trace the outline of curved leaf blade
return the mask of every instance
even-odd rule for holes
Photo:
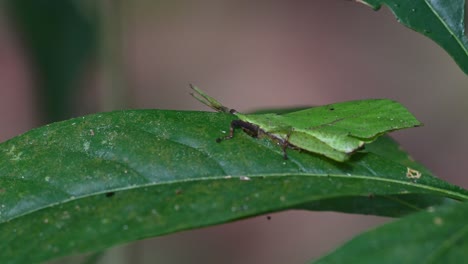
[[[468,224],[465,217],[468,213],[468,203],[465,202],[446,205],[433,209],[428,212],[421,212],[378,228],[358,236],[329,255],[315,262],[316,263],[394,263],[396,259],[401,263],[458,263],[466,258],[468,250]]]
[[[465,0],[452,0],[448,1],[438,0],[414,0],[410,1],[402,0],[358,0],[378,10],[383,5],[387,5],[392,11],[399,22],[412,29],[425,35],[437,43],[446,50],[464,72],[468,75],[468,39],[465,33],[465,24],[464,20],[465,4]]]
[[[385,137],[371,144],[367,152],[357,153],[346,163],[339,163],[313,154],[296,151],[289,151],[289,160],[283,160],[281,149],[268,139],[256,139],[239,132],[234,139],[219,144],[214,141],[228,126],[233,117],[227,114],[155,110],[134,110],[99,114],[73,119],[39,128],[0,144],[0,252],[0,263],[35,262],[69,254],[99,250],[113,245],[181,230],[221,223],[264,213],[295,208],[310,202],[342,197],[360,197],[408,194],[422,194],[449,197],[462,200],[468,198],[468,193],[460,188],[439,180],[424,168],[408,158],[391,139]],[[420,179],[410,179],[405,175],[409,166],[422,172]],[[417,209],[422,202],[401,198]],[[393,208],[403,207],[408,211],[408,204],[392,204]],[[373,213],[383,213],[383,209]]]

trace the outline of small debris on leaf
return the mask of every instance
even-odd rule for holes
[[[408,167],[407,166],[407,170],[406,177],[410,179],[419,179],[422,175],[422,173],[414,169],[412,169]]]

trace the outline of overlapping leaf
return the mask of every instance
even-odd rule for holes
[[[465,217],[468,213],[468,203],[452,203],[452,204],[434,208],[427,212],[418,213],[365,233],[357,237],[329,255],[317,261],[317,263],[395,263],[396,259],[399,263],[462,263],[466,258],[466,253],[468,250],[468,224]]]
[[[375,9],[379,9],[381,5],[385,5],[389,7],[396,16],[398,21],[406,26],[427,36],[437,43],[446,50],[464,72],[468,75],[468,39],[465,33],[465,0],[413,0],[409,1],[405,0],[360,0]]]

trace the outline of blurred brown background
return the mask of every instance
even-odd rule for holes
[[[192,82],[220,101],[241,111],[309,105],[316,105],[361,98],[391,98],[400,101],[425,123],[424,127],[392,134],[410,154],[447,181],[467,188],[468,120],[467,111],[468,79],[446,52],[429,39],[398,24],[387,7],[377,12],[364,5],[349,1],[334,0],[298,1],[236,1],[232,0],[166,1],[19,1],[0,1],[0,142],[45,123],[96,112],[127,108],[147,108],[197,110],[208,110],[188,95],[188,83]],[[170,235],[115,248],[106,253],[99,263],[301,263],[324,254],[358,233],[389,219],[366,216],[296,211],[271,214],[271,221],[264,216],[228,224]]]

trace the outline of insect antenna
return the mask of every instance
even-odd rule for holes
[[[219,102],[215,99],[211,97],[206,94],[200,89],[192,84],[189,84],[190,88],[194,91],[196,91],[194,93],[190,93],[193,97],[202,103],[216,111],[221,112],[233,114],[235,114],[237,111],[233,109],[228,108],[224,106]]]

